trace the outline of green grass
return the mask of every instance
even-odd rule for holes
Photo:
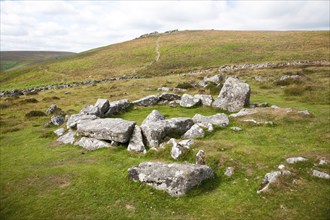
[[[95,49],[57,60],[20,68],[2,73],[0,77],[1,89],[23,88],[91,79],[102,79],[125,75],[156,76],[187,72],[194,69],[200,69],[212,67],[218,67],[225,64],[258,63],[303,60],[329,60],[329,31],[293,31],[283,32],[261,31],[182,31],[167,35],[160,35],[159,40],[160,60],[155,62],[156,53],[155,49],[158,36],[136,39],[121,43]]]
[[[57,127],[42,127],[51,117],[42,117],[26,118],[25,114],[33,110],[45,112],[50,104],[56,104],[66,112],[71,114],[76,113],[86,104],[95,102],[97,98],[107,98],[111,100],[127,99],[134,100],[144,96],[157,93],[157,88],[165,84],[173,87],[186,81],[197,81],[198,76],[167,76],[105,83],[94,86],[86,86],[43,92],[33,96],[37,101],[29,102],[30,97],[24,96],[17,99],[1,99],[0,170],[1,203],[0,212],[0,219],[164,219],[329,219],[329,198],[330,193],[329,180],[318,179],[310,175],[313,164],[318,162],[318,158],[325,158],[330,162],[329,95],[329,75],[327,67],[313,67],[308,68],[291,68],[268,70],[240,71],[236,73],[252,86],[251,102],[268,102],[273,105],[311,111],[313,117],[294,118],[265,115],[263,119],[275,121],[275,126],[256,126],[231,119],[228,128],[218,128],[212,133],[207,133],[205,138],[196,140],[191,150],[180,162],[185,161],[194,163],[196,153],[202,148],[206,153],[208,165],[215,171],[216,177],[189,191],[185,197],[173,198],[165,193],[129,180],[127,176],[127,169],[144,161],[156,161],[175,162],[169,155],[170,147],[158,152],[150,151],[145,155],[127,152],[125,146],[121,146],[116,149],[102,149],[92,152],[88,152],[76,146],[71,145],[59,146],[53,141],[57,138],[52,133]],[[167,117],[191,117],[195,114],[211,115],[220,111],[204,107],[187,109],[179,107],[155,106],[146,108],[140,107],[118,116],[128,120],[135,120],[139,125],[152,109],[157,109]],[[252,80],[255,75],[279,77],[289,72],[297,73],[303,71],[305,75],[301,85],[315,88],[294,97],[285,93],[285,89],[271,81],[264,88],[262,83]],[[283,162],[293,174],[273,186],[268,193],[258,194],[256,192],[264,175],[268,172],[277,170],[277,166]],[[292,156],[304,156],[310,160],[306,163],[287,165],[285,159]],[[235,174],[231,177],[227,177],[223,174],[227,166],[235,166]],[[230,126],[238,126],[244,129],[240,132],[231,131]],[[330,166],[317,167],[329,173]],[[190,94],[198,93],[198,89],[189,89]],[[63,94],[70,90],[70,95]],[[151,90],[145,90],[148,86]]]

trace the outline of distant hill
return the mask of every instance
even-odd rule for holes
[[[22,88],[74,81],[83,81],[87,79],[99,79],[115,77],[125,75],[165,75],[186,72],[192,70],[219,66],[229,64],[276,62],[303,60],[329,60],[330,54],[330,31],[225,31],[210,30],[206,31],[178,31],[173,33],[155,34],[150,36],[142,37],[129,41],[98,48],[70,56],[18,68],[0,74],[1,89]]]
[[[46,51],[0,51],[0,72],[4,72],[4,71],[27,65],[43,62],[47,60],[66,56],[71,55],[76,53],[68,52]]]

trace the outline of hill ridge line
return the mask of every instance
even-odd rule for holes
[[[284,62],[270,63],[272,62],[257,64],[249,64],[227,65],[223,65],[217,68],[207,68],[200,70],[196,70],[188,72],[188,74],[203,74],[203,70],[223,72],[234,72],[240,70],[249,69],[251,70],[256,69],[275,68],[279,68],[297,66],[330,66],[329,61],[325,60],[305,60],[303,61],[296,61]],[[1,91],[0,94],[0,98],[8,96],[17,96],[24,95],[30,93],[43,91],[50,90],[54,90],[67,88],[80,86],[87,85],[91,85],[105,82],[121,80],[136,79],[146,78],[150,78],[153,76],[136,76],[133,75],[129,76],[125,76],[112,78],[108,78],[99,80],[91,80],[79,82],[67,83],[62,84],[58,85],[55,84],[41,87],[35,87],[24,89],[17,89]],[[181,74],[187,74],[186,72]]]

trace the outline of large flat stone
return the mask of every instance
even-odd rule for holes
[[[78,124],[77,128],[79,134],[85,136],[91,137],[102,140],[109,140],[124,143],[128,142],[132,134],[135,124],[135,122],[125,120],[117,118],[107,118],[103,119],[96,119],[92,121],[84,122]]]
[[[167,192],[172,196],[176,197],[184,195],[187,191],[195,186],[200,185],[202,181],[213,177],[214,175],[213,171],[209,167],[205,165],[201,165],[186,163],[181,164],[177,163],[168,164],[164,163],[156,162],[145,162],[133,167],[128,170],[128,176],[134,181],[143,183],[149,185],[158,190],[162,190]]]

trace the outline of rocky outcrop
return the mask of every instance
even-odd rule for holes
[[[76,125],[79,124],[83,122],[90,121],[100,118],[94,115],[77,114],[74,114],[70,116],[67,122],[67,126],[68,130],[70,128],[74,129],[78,126]]]
[[[143,141],[142,131],[140,127],[136,125],[135,126],[135,127],[130,140],[129,143],[128,147],[128,151],[134,151],[139,152],[146,153],[146,150]]]
[[[82,137],[79,141],[78,141],[73,145],[77,145],[84,148],[84,149],[93,151],[101,148],[106,148],[111,147],[111,144],[105,141],[100,140],[93,138]]]
[[[196,124],[195,124],[181,137],[186,138],[200,138],[204,137],[205,133],[203,129]]]
[[[199,98],[195,98],[194,96],[187,94],[183,94],[182,98],[181,96],[180,106],[188,108],[190,107],[194,107],[199,105],[201,104],[201,100]]]
[[[211,116],[204,116],[200,114],[194,114],[196,115],[192,118],[195,124],[196,123],[201,124],[206,127],[209,127],[209,124],[225,127],[226,126],[229,124],[229,119],[227,115],[223,113],[219,113]]]
[[[148,107],[146,106],[149,106],[156,105],[158,102],[160,98],[159,97],[159,96],[154,95],[151,95],[144,97],[138,100],[131,102],[135,105]]]
[[[109,109],[105,115],[107,117],[122,113],[128,110],[132,105],[127,99],[123,99],[123,100],[114,101],[109,103]]]
[[[207,166],[203,165],[199,165],[186,163],[181,164],[175,163],[169,164],[157,162],[145,162],[133,167],[128,170],[128,177],[134,181],[143,183],[151,186],[156,189],[165,191],[172,196],[183,196],[187,191],[195,186],[200,185],[204,180],[212,178],[214,175],[213,171]]]
[[[135,122],[125,120],[117,118],[106,118],[104,119],[97,119],[90,121],[84,121],[78,124],[77,126],[77,130],[79,134],[84,136],[96,138],[97,139],[115,141],[121,143],[125,143],[129,141],[135,126]]]
[[[239,111],[241,109],[245,106],[248,106],[250,102],[250,87],[248,84],[244,83],[239,80],[235,78],[229,77],[225,82],[223,86],[217,99],[213,102],[212,106],[216,108],[218,108],[222,110],[227,110],[231,112]]]
[[[162,139],[167,136],[171,137],[172,136],[182,135],[192,127],[194,123],[193,123],[192,119],[188,118],[173,118],[171,119],[161,120],[159,121],[146,123],[141,125],[141,128],[144,135],[145,136],[147,145],[151,147],[158,147]]]

